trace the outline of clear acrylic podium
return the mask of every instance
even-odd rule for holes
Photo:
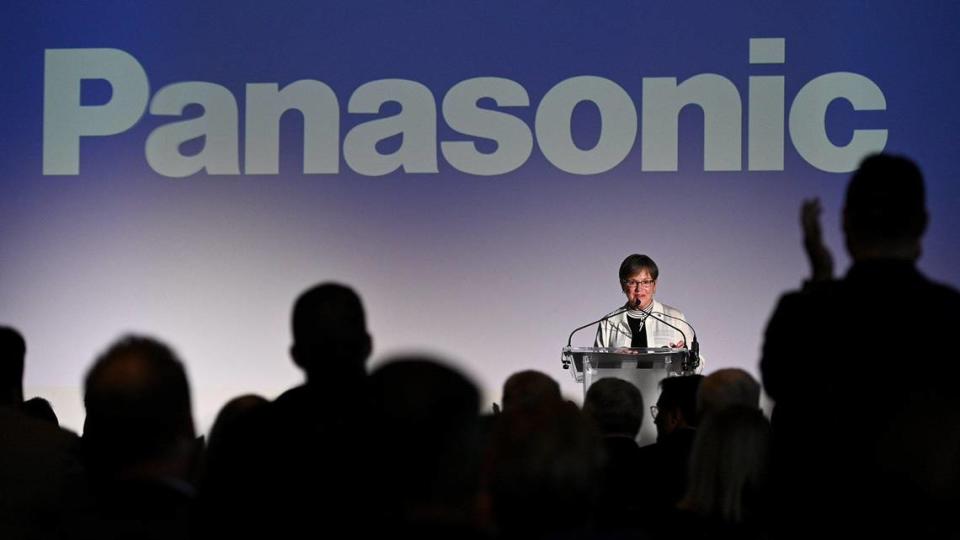
[[[640,388],[646,408],[655,404],[659,393],[658,385],[660,380],[670,376],[693,374],[696,368],[689,367],[690,354],[687,348],[623,348],[563,347],[562,352],[563,369],[570,369],[576,381],[582,383],[584,396],[591,385],[599,379],[612,377],[628,381]],[[645,415],[637,441],[642,446],[656,441],[656,429],[650,415]]]

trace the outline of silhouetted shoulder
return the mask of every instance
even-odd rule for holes
[[[44,421],[32,418],[10,408],[0,407],[0,476],[3,480],[4,490],[0,507],[0,531],[4,531],[4,538],[32,538],[55,537],[70,527],[83,500],[85,479],[79,453],[80,440],[76,435]]]

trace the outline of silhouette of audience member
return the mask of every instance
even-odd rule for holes
[[[960,395],[956,391],[958,363],[938,350],[960,324],[960,295],[956,290],[930,281],[915,268],[928,221],[923,178],[917,166],[906,158],[881,154],[867,157],[849,180],[843,210],[843,230],[852,265],[843,279],[832,280],[832,259],[820,236],[818,200],[805,202],[802,211],[806,247],[814,274],[803,290],[782,296],[767,326],[760,365],[764,386],[776,405],[773,414],[774,461],[782,536],[804,537],[827,527],[836,535],[899,537],[941,537],[957,533],[952,514],[957,505],[960,476]]]
[[[769,423],[757,406],[732,404],[709,413],[699,427],[691,454],[688,490],[678,507],[684,512],[679,515],[677,536],[681,538],[739,539],[766,538],[766,499],[768,480],[770,429]]]
[[[203,478],[202,484],[205,489],[201,493],[204,499],[212,498],[216,501],[217,496],[207,492],[206,486],[223,487],[228,480],[220,478],[241,469],[246,465],[243,461],[244,455],[242,451],[248,422],[262,411],[269,401],[259,395],[247,394],[232,399],[221,408],[211,428],[204,457]]]
[[[293,341],[290,351],[293,361],[305,374],[305,383],[286,391],[273,401],[242,419],[231,440],[217,451],[237,456],[222,465],[230,469],[209,478],[203,488],[204,512],[202,527],[207,534],[256,538],[293,536],[305,530],[322,530],[334,522],[348,522],[359,527],[368,523],[364,505],[369,494],[367,454],[374,452],[369,431],[369,395],[366,362],[372,350],[372,340],[367,331],[365,313],[359,296],[350,288],[336,283],[321,283],[303,292],[295,301],[291,321]]]
[[[22,383],[24,372],[26,349],[26,344],[24,339],[18,331],[10,327],[0,326],[0,406],[19,408],[23,401],[23,388]]]
[[[563,400],[559,384],[553,379],[544,373],[533,370],[525,370],[513,374],[505,381],[502,392],[502,406],[504,411],[522,408],[552,407]]]
[[[261,455],[252,446],[263,444],[252,425],[259,421],[269,401],[260,396],[249,394],[231,399],[221,408],[211,428],[204,457],[197,503],[198,536],[216,536],[226,534],[245,537],[247,520],[237,517],[237,512],[249,509],[232,503],[237,498],[252,508],[263,494],[253,493],[252,483],[247,472],[251,467],[264,467],[253,460]]]
[[[597,425],[604,437],[628,440],[634,443],[628,447],[636,447],[635,438],[639,432],[644,414],[644,406],[640,390],[630,382],[614,378],[605,378],[594,382],[589,388],[584,401],[584,411]]]
[[[0,327],[0,407],[11,407],[17,409],[27,416],[59,426],[59,421],[51,405],[46,399],[39,397],[24,400],[23,386],[22,384],[25,366],[26,342],[17,330],[9,327]]]
[[[692,437],[691,430],[695,429],[697,422],[697,392],[704,377],[700,375],[690,375],[688,376],[670,377],[663,379],[660,383],[661,393],[654,408],[654,421],[657,428],[657,439],[658,443],[675,434],[684,434]]]
[[[0,489],[0,535],[5,540],[68,537],[85,504],[84,477],[80,458],[79,439],[73,434],[47,421],[34,418],[24,412],[22,382],[27,344],[18,331],[9,327],[0,327]]]
[[[590,538],[603,465],[603,449],[600,435],[591,421],[573,403],[561,402],[553,407],[518,409],[500,414],[494,425],[484,467],[483,486],[496,537],[505,540],[530,540],[562,538]]]
[[[11,407],[17,409],[27,416],[59,426],[59,421],[51,405],[46,399],[39,397],[24,400],[23,386],[22,384],[25,366],[26,342],[17,330],[9,327],[0,327],[0,407]]]
[[[372,350],[372,339],[366,330],[366,316],[359,296],[351,288],[333,283],[325,283],[313,287],[301,294],[295,303],[292,318],[293,343],[290,352],[294,362],[305,372],[308,384],[336,378],[340,383],[324,390],[335,390],[345,384],[355,384],[366,379],[366,362]]]
[[[726,368],[715,371],[703,379],[698,390],[697,401],[698,418],[702,421],[707,415],[715,413],[733,405],[737,405],[759,409],[760,405],[761,389],[759,382],[744,370],[737,368]]]
[[[115,343],[97,359],[87,375],[84,388],[85,420],[83,438],[84,451],[96,496],[97,513],[85,534],[102,538],[183,538],[189,536],[194,488],[189,479],[197,456],[189,386],[183,364],[169,347],[155,339],[139,336],[126,336]]]
[[[20,409],[26,415],[39,420],[45,421],[55,426],[59,426],[59,420],[50,403],[46,399],[39,397],[35,397],[26,400],[21,404]]]
[[[371,374],[370,385],[373,407],[369,429],[376,434],[377,456],[390,456],[371,460],[369,466],[378,487],[368,495],[377,526],[374,536],[395,535],[402,537],[443,539],[479,537],[478,516],[479,471],[482,447],[478,420],[480,400],[478,388],[462,374],[435,359],[418,356],[390,359]]]
[[[601,489],[598,501],[597,516],[597,528],[605,531],[636,529],[645,510],[643,492],[649,488],[645,484],[641,466],[642,456],[636,441],[645,412],[641,391],[632,383],[617,378],[605,378],[594,382],[588,389],[584,402],[583,413],[594,421],[603,436],[606,459],[601,478]]]
[[[207,445],[205,458],[208,463],[217,462],[221,459],[231,459],[227,456],[222,456],[220,452],[229,452],[233,446],[232,439],[237,436],[237,431],[243,429],[245,419],[256,414],[270,401],[260,395],[248,394],[231,399],[220,410],[211,429]],[[210,473],[210,468],[206,467],[206,472]]]
[[[656,404],[651,410],[657,430],[657,443],[640,448],[645,490],[651,498],[646,508],[655,515],[659,515],[674,508],[686,491],[686,486],[689,456],[696,433],[697,418],[696,414],[697,392],[703,378],[702,374],[664,378],[660,383],[661,392]]]

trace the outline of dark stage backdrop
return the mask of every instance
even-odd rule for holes
[[[377,363],[390,353],[424,349],[450,358],[479,382],[491,402],[510,372],[539,368],[560,380],[567,395],[579,400],[580,390],[559,363],[567,331],[620,305],[616,267],[629,252],[648,253],[662,268],[657,298],[681,308],[698,330],[708,370],[737,365],[755,373],[762,330],[779,292],[799,285],[807,270],[800,246],[798,208],[803,197],[822,197],[826,235],[842,273],[848,264],[837,222],[848,173],[866,153],[881,149],[913,156],[925,170],[932,221],[920,267],[939,281],[959,283],[960,188],[955,171],[960,3],[945,0],[908,5],[899,1],[450,1],[55,1],[11,0],[0,8],[3,75],[0,114],[0,322],[20,327],[29,341],[27,392],[49,396],[68,427],[82,425],[81,380],[95,355],[124,331],[149,333],[172,343],[188,364],[200,426],[206,427],[226,398],[245,391],[274,395],[300,378],[287,356],[289,311],[294,297],[309,284],[332,279],[356,286],[367,304]],[[892,282],[876,294],[890,297],[891,314],[911,313]],[[810,332],[845,332],[842,319],[825,312]],[[923,335],[902,335],[903,346],[930,348]],[[811,357],[811,378],[827,367]]]

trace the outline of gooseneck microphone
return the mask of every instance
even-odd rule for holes
[[[695,329],[690,323],[683,318],[675,316],[662,312],[650,312],[648,316],[656,315],[660,315],[683,322],[687,326],[689,327],[693,334],[693,339],[688,348],[689,349],[693,368],[698,367],[700,363],[699,352],[699,346]],[[659,321],[675,329],[683,335],[686,343],[686,334],[662,319],[656,319]]]
[[[642,318],[644,325],[647,318],[653,317],[657,321],[675,330],[680,333],[684,340],[685,345],[687,341],[687,337],[685,333],[677,327],[666,321],[662,319],[653,316],[654,314],[667,315],[661,312],[654,312],[642,312],[646,315]]]
[[[630,310],[630,306],[625,306],[607,315],[600,319],[591,322],[577,328],[573,330],[570,334],[568,338],[567,347],[571,347],[572,339],[573,335],[578,332],[593,325],[598,324],[604,321],[619,315],[625,312]]]

